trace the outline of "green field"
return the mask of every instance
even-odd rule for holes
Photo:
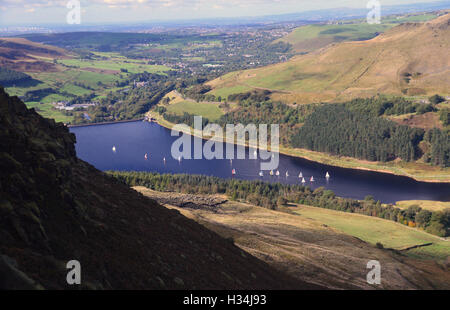
[[[163,73],[171,69],[165,66],[151,65],[145,64],[145,62],[130,61],[120,58],[105,60],[91,60],[71,59],[59,60],[59,64],[60,63],[64,65],[83,69],[84,68],[91,68],[101,70],[107,70],[120,72],[122,68],[126,70],[130,73],[141,73],[145,72],[152,73]]]
[[[209,119],[211,121],[215,121],[219,119],[223,114],[222,110],[219,108],[218,104],[210,103],[200,103],[189,101],[183,101],[167,106],[167,112],[178,115],[182,115],[185,113],[189,113],[189,114],[202,116]]]
[[[417,245],[429,243],[433,243],[433,245],[407,251],[406,254],[419,258],[431,258],[441,260],[446,259],[450,254],[450,242],[429,234],[417,229],[413,229],[394,222],[378,218],[355,214],[319,208],[303,206],[300,206],[292,211],[302,216],[316,220],[324,224],[350,235],[354,236],[374,245],[379,242],[386,248],[402,249]]]
[[[223,99],[227,99],[229,95],[236,94],[244,93],[252,90],[253,88],[243,85],[236,85],[238,86],[226,87],[222,88],[213,90],[210,92],[208,93],[214,95],[217,97],[222,97]]]
[[[30,108],[34,108],[38,113],[44,117],[53,119],[57,122],[62,122],[67,123],[71,121],[72,117],[64,115],[61,111],[55,109],[54,110],[52,105],[48,103],[43,103],[43,104],[36,102],[30,102],[25,104],[28,106],[26,107]]]

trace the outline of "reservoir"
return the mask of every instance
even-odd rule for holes
[[[363,199],[369,195],[384,203],[392,203],[403,200],[429,200],[450,201],[450,184],[418,182],[410,178],[375,172],[342,168],[329,166],[290,156],[280,155],[279,168],[280,176],[270,176],[266,170],[263,177],[259,176],[260,170],[260,160],[247,159],[237,160],[209,160],[205,159],[195,160],[172,158],[171,153],[172,144],[178,137],[171,137],[171,131],[157,124],[137,121],[133,122],[99,125],[80,127],[74,127],[70,129],[77,137],[76,149],[78,157],[90,163],[100,170],[139,171],[178,174],[196,174],[226,178],[233,178],[232,169],[236,170],[235,178],[249,180],[262,180],[268,182],[276,182],[294,184],[301,184],[300,173],[304,176],[307,186],[313,189],[322,186],[333,191],[337,196],[358,199]],[[329,180],[325,176],[327,171],[330,175]],[[309,182],[312,175],[316,181]],[[191,138],[192,144],[194,140],[199,138]]]

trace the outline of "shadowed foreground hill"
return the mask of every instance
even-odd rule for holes
[[[69,287],[66,283],[66,263],[71,260],[79,260],[82,268],[82,288],[105,289],[300,289],[321,288],[294,279],[277,271],[205,228],[181,215],[178,211],[168,210],[78,159],[74,149],[75,137],[63,125],[41,117],[33,110],[29,110],[15,97],[9,97],[0,87],[0,289],[29,288],[63,289]]]

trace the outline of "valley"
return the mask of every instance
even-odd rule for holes
[[[8,1],[0,7],[0,290],[131,290],[174,291],[164,296],[166,304],[178,303],[185,291],[207,290],[229,292],[245,290],[289,292],[295,290],[450,290],[450,14],[449,1],[390,5],[371,1],[373,12],[342,1],[343,8],[324,3],[325,9],[307,10],[319,4],[296,5],[288,1],[232,2],[195,0],[175,3],[139,1],[82,1],[64,20],[63,9],[53,2],[30,1],[22,5]],[[71,14],[83,16],[79,24],[68,21]],[[236,128],[230,143],[226,142],[228,127]],[[185,125],[179,133],[171,130],[180,123]],[[264,140],[252,144],[254,136]],[[21,19],[32,23],[20,26]],[[17,22],[10,19],[18,11]],[[295,302],[303,298],[294,294]],[[264,152],[266,139],[269,152]]]

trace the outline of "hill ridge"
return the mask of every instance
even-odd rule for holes
[[[370,97],[380,93],[392,95],[431,95],[436,93],[449,94],[450,76],[450,14],[446,14],[431,21],[424,23],[408,23],[399,25],[372,39],[364,41],[343,42],[331,45],[306,55],[299,55],[286,62],[265,67],[230,73],[208,83],[213,89],[211,93],[240,85],[246,85],[253,88],[269,89],[279,93],[271,95],[273,99],[291,103],[302,103],[344,101],[358,97]]]
[[[77,158],[74,144],[76,139],[63,124],[39,116],[33,109],[29,109],[16,97],[9,97],[0,87],[0,211],[0,289],[68,289],[66,263],[71,260],[79,260],[82,267],[82,289],[311,289],[320,287],[297,280],[281,273],[200,225],[176,212],[163,207]]]

